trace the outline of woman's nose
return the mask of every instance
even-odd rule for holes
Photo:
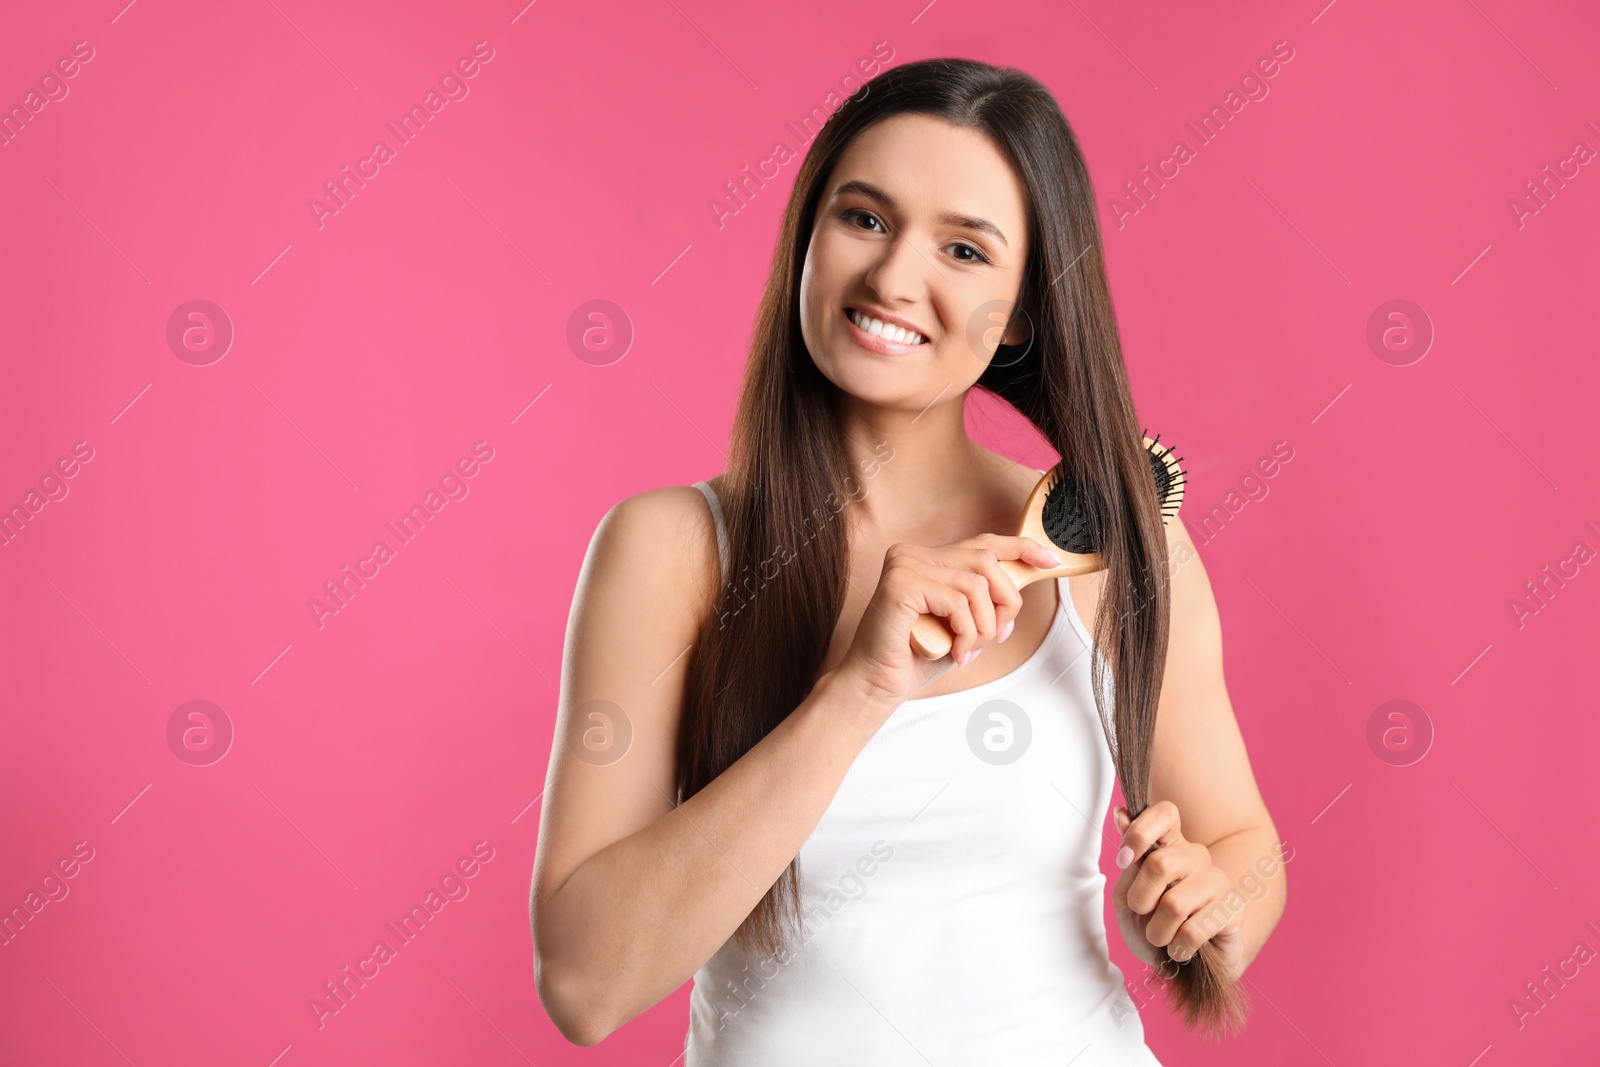
[[[868,271],[864,280],[884,304],[915,300],[927,291],[929,273],[935,268],[906,232],[902,231],[893,235],[883,246],[879,258]]]

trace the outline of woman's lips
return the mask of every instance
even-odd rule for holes
[[[863,330],[852,321],[848,308],[843,308],[841,313],[852,341],[859,346],[882,355],[894,356],[907,354],[928,346],[927,340],[917,344],[908,344],[896,342],[869,333]]]

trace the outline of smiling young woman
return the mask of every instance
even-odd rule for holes
[[[1156,1064],[1106,946],[1100,829],[1117,779],[1134,817],[1116,811],[1121,874],[1112,892],[1121,936],[1138,959],[1166,969],[1189,1021],[1220,1032],[1243,1019],[1233,983],[1261,949],[1285,905],[1281,864],[1248,909],[1223,903],[1279,841],[1255,782],[1223,681],[1219,617],[1204,570],[1181,523],[1163,524],[1115,328],[1090,180],[1071,131],[1050,93],[1026,73],[966,60],[925,60],[884,71],[827,122],[797,173],[751,343],[726,474],[623,499],[597,526],[574,595],[530,902],[539,996],[567,1039],[591,1046],[694,978],[684,1067],[842,1063]],[[1048,546],[1006,535],[1041,473],[979,446],[965,434],[964,400],[975,386],[1008,401],[1040,431],[1082,487],[1100,531],[1105,571],[1016,588],[998,560],[1051,564]],[[950,656],[930,664],[910,648],[909,629],[921,613],[942,615],[956,635]]]

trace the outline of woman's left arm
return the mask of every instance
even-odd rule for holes
[[[1171,580],[1171,627],[1153,746],[1149,806],[1131,823],[1120,805],[1113,814],[1124,841],[1116,862],[1124,868],[1112,895],[1125,942],[1135,955],[1158,968],[1168,955],[1181,962],[1190,958],[1203,942],[1212,941],[1235,978],[1253,961],[1279,920],[1286,904],[1285,864],[1293,855],[1282,843],[1257,786],[1225,686],[1219,614],[1205,569],[1182,521],[1167,525]]]

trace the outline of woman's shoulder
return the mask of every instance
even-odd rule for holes
[[[648,586],[657,597],[664,596],[683,604],[714,598],[721,579],[715,521],[704,495],[692,485],[658,487],[632,494],[616,502],[598,522],[590,544],[591,569],[601,581]]]
[[[650,554],[666,551],[677,563],[686,555],[694,556],[696,548],[715,548],[715,528],[708,501],[694,485],[673,485],[644,490],[618,500],[602,518],[596,530],[597,537],[603,530],[614,540],[623,541]],[[721,482],[719,476],[706,481],[716,490]]]

